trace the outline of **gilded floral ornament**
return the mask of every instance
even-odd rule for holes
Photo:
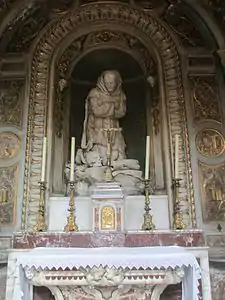
[[[194,117],[195,121],[199,122],[202,121],[213,120],[219,122],[221,122],[221,113],[219,105],[219,94],[218,87],[216,81],[215,76],[195,76],[190,79],[192,84],[193,96],[192,94],[193,103]]]
[[[224,138],[222,134],[216,130],[212,129],[203,129],[197,134],[196,139],[196,146],[199,153],[204,156],[211,157],[215,157],[220,155],[224,152],[225,148],[225,142]]]

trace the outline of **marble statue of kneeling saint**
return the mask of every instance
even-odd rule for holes
[[[75,176],[77,184],[77,189],[78,194],[83,194],[87,186],[91,187],[96,182],[100,182],[105,180],[105,173],[107,166],[107,153],[110,141],[111,151],[111,161],[114,180],[118,182],[123,186],[125,193],[134,195],[143,193],[144,186],[139,163],[136,159],[130,159],[126,157],[126,146],[121,127],[118,121],[126,115],[126,97],[122,88],[122,80],[120,75],[117,71],[109,70],[102,73],[99,77],[95,88],[90,91],[85,101],[85,118],[83,124],[83,130],[81,142],[81,147],[77,152],[76,157]],[[82,190],[82,184],[86,186]],[[110,130],[110,137],[107,135]]]

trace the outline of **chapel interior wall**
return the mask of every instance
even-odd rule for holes
[[[223,187],[225,183],[224,172],[225,163],[224,142],[224,105],[225,93],[223,72],[219,58],[216,53],[222,42],[218,39],[218,45],[214,46],[213,50],[206,47],[185,47],[185,42],[182,46],[182,35],[175,37],[179,44],[184,88],[191,156],[191,163],[194,186],[188,187],[194,190],[198,226],[208,232],[207,240],[210,247],[223,248],[225,244],[223,236],[217,229],[218,224],[225,225],[224,215],[217,212],[216,201],[212,201],[210,190],[216,186],[217,193],[224,195]],[[28,191],[24,187],[25,162],[31,145],[27,144],[26,140],[30,86],[29,86],[31,55],[27,56],[23,53],[16,54],[12,52],[2,56],[0,67],[1,109],[0,132],[0,140],[2,145],[0,156],[0,179],[4,186],[0,186],[3,191],[6,186],[7,194],[1,193],[2,201],[6,194],[7,203],[0,203],[2,216],[0,226],[1,235],[9,234],[21,228],[21,219],[25,218],[27,212],[23,202],[24,196]],[[217,271],[213,271],[213,278],[222,284],[215,284],[215,289],[222,286],[224,275]],[[215,32],[208,32],[207,37],[211,41],[212,35],[216,37],[220,35],[218,27],[208,24],[216,30]],[[66,141],[55,138],[56,149],[61,149],[62,140],[67,149]],[[205,34],[207,30],[205,25],[200,22],[199,27]],[[38,174],[32,180],[39,181],[39,172],[35,169],[31,171]],[[62,152],[59,150],[57,158],[63,161]],[[59,171],[58,181],[62,180],[62,175]],[[211,144],[216,138],[216,147]],[[169,25],[172,35],[176,35]],[[41,143],[39,148],[35,150],[41,152]],[[10,142],[10,148],[4,147]],[[69,128],[65,128],[66,133]],[[165,166],[169,166],[165,161]],[[206,176],[212,174],[210,178]]]

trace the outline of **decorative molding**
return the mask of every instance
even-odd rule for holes
[[[221,110],[219,104],[220,100],[218,87],[215,76],[196,76],[190,77],[192,96],[193,105],[194,119],[196,122],[207,121],[211,121],[222,122]]]
[[[167,8],[164,13],[162,17],[162,18],[169,26],[173,32],[179,39],[183,47],[195,47],[208,48],[213,45],[211,45],[207,44],[205,39],[204,38],[197,25],[195,21],[196,16],[192,16],[192,18],[189,17],[187,12],[185,11],[187,10],[184,3],[184,6],[181,1],[170,1],[171,3]]]
[[[18,165],[16,165],[6,168],[0,168],[0,226],[12,226],[15,222],[15,214],[17,201],[18,179]]]
[[[22,124],[23,103],[22,94],[22,87],[24,83],[24,80],[18,79],[19,80],[12,79],[10,80],[0,80],[0,125],[7,126],[5,125],[19,126],[19,128]]]
[[[143,44],[139,39],[130,34],[125,33],[121,31],[113,30],[96,30],[96,31],[82,36],[74,41],[63,53],[59,60],[58,65],[59,70],[62,77],[66,77],[69,66],[71,69],[71,64],[77,60],[82,54],[89,50],[104,46],[113,47],[117,47],[126,51],[132,54],[136,57],[139,63],[148,75],[155,74],[156,68],[154,61],[149,53],[148,49]]]
[[[0,132],[0,160],[10,159],[15,157],[18,153],[20,149],[21,146],[19,137],[13,133],[11,132]]]
[[[46,13],[42,7],[38,5],[33,5],[35,6],[29,8],[25,16],[24,15],[22,20],[17,20],[18,22],[13,26],[17,29],[13,31],[15,33],[11,36],[7,45],[6,52],[13,53],[20,53],[27,52],[35,39],[39,33],[47,24],[50,20],[48,15],[50,13]]]
[[[166,90],[167,108],[169,116],[169,122],[170,134],[173,142],[175,134],[179,134],[182,138],[180,141],[180,147],[185,150],[180,152],[180,177],[182,183],[180,189],[180,197],[182,205],[187,212],[185,220],[188,224],[190,219],[188,212],[189,210],[187,204],[189,199],[191,206],[191,213],[193,217],[192,225],[196,228],[196,223],[193,182],[190,155],[190,150],[185,106],[183,94],[183,90],[179,56],[176,46],[163,25],[150,15],[126,5],[109,3],[105,4],[101,2],[101,5],[95,4],[90,4],[85,6],[80,9],[75,9],[62,18],[52,23],[40,39],[35,51],[32,64],[32,72],[30,86],[30,92],[29,113],[26,146],[26,158],[23,209],[23,216],[25,216],[28,208],[28,219],[22,218],[22,228],[26,227],[31,228],[36,222],[36,215],[38,209],[39,189],[38,182],[40,175],[42,138],[46,131],[46,122],[49,99],[48,99],[50,64],[54,51],[58,46],[69,34],[73,32],[74,40],[78,38],[79,31],[78,28],[82,28],[94,32],[97,25],[107,25],[111,28],[115,27],[119,27],[121,32],[133,34],[136,39],[138,36],[141,43],[147,43],[150,49],[153,43],[157,47],[158,53],[161,58]],[[31,171],[35,169],[35,173]]]
[[[196,139],[196,147],[199,153],[204,156],[209,157],[216,157],[220,155],[224,152],[225,148],[225,142],[224,137],[221,133],[214,129],[203,129],[197,134]]]
[[[217,165],[213,165],[213,166],[205,164],[199,162],[199,182],[201,189],[202,208],[203,216],[203,220],[207,222],[225,222],[225,175],[224,177],[225,171],[225,164]]]

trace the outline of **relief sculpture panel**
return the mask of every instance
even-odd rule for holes
[[[212,120],[219,122],[221,122],[221,112],[219,104],[219,92],[215,77],[213,76],[195,76],[190,78],[191,83],[192,87],[191,88],[193,92],[192,93],[193,108],[194,116],[194,120],[197,122]]]
[[[6,125],[21,126],[22,120],[22,88],[24,81],[22,80],[3,80],[1,81],[0,82],[0,125]]]
[[[1,132],[0,135],[0,162],[2,160],[14,158],[18,153],[20,149],[20,141],[17,135],[14,134],[10,132]]]
[[[199,162],[199,172],[201,191],[202,206],[203,216],[203,220],[207,222],[213,221],[218,222],[216,221],[225,222],[225,164],[212,166],[204,164]]]
[[[222,134],[216,130],[212,129],[203,129],[197,134],[196,139],[196,147],[199,153],[204,156],[209,157],[216,157],[220,155],[224,152],[225,147],[225,143],[224,138]]]
[[[19,166],[15,165],[7,168],[0,168],[0,226],[9,226],[14,224],[15,220],[15,212],[17,197],[18,175],[18,167]]]

